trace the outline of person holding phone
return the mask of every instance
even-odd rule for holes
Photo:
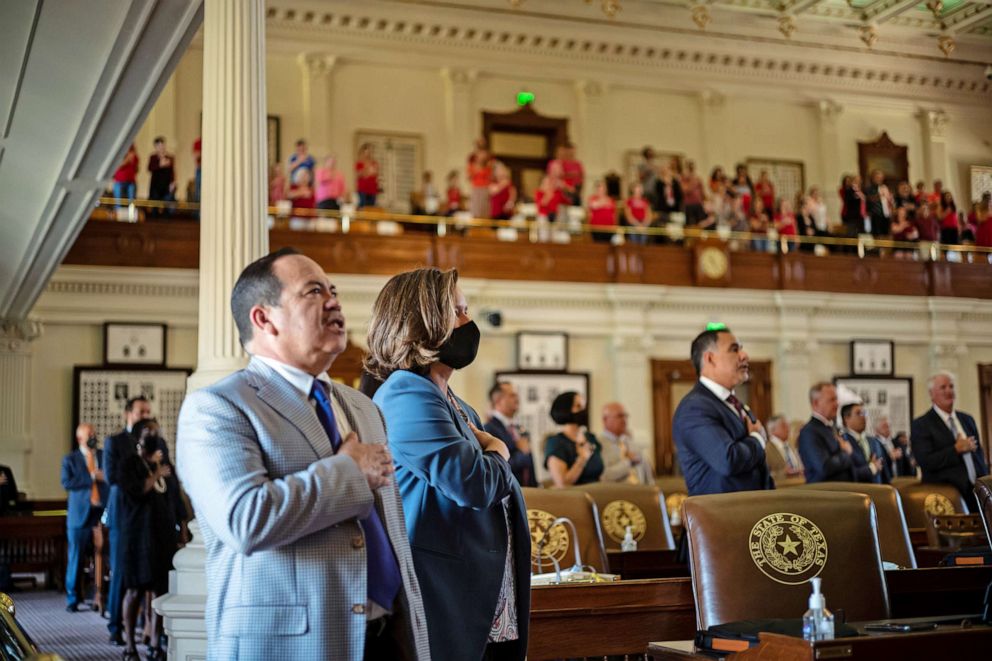
[[[775,488],[767,467],[765,449],[767,437],[763,426],[733,392],[735,387],[750,380],[749,358],[742,344],[725,325],[701,332],[691,344],[691,358],[700,380],[679,404],[673,420],[673,434],[689,496]]]

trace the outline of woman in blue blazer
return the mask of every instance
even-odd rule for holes
[[[510,469],[508,448],[501,440],[481,430],[483,424],[475,411],[452,391],[447,382],[455,370],[471,364],[478,350],[480,331],[468,315],[465,299],[457,285],[456,270],[420,269],[394,276],[380,292],[373,309],[368,340],[369,352],[365,367],[371,375],[383,381],[373,399],[383,412],[415,565],[424,600],[432,657],[435,661],[493,659],[523,660],[526,655],[530,600],[530,536],[522,493]]]

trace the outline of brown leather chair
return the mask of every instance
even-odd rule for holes
[[[574,544],[571,529],[565,524],[558,524],[547,531],[552,521],[559,517],[566,517],[573,522],[578,536],[582,564],[594,567],[598,572],[609,572],[608,564],[603,542],[596,505],[591,496],[584,492],[570,489],[522,488],[527,509],[531,538],[532,569],[536,572],[549,572],[555,569],[549,558],[553,557],[563,570],[575,565]],[[538,544],[543,538],[540,570],[537,562]]]
[[[923,530],[927,528],[929,515],[937,514],[948,514],[969,513],[968,507],[957,488],[951,485],[938,483],[914,483],[898,487],[902,499],[907,522],[910,530]]]
[[[930,516],[928,521],[927,532],[928,545],[933,548],[956,550],[966,547],[979,546],[988,546],[988,541],[981,516],[977,514],[940,514]]]
[[[900,489],[904,486],[912,484],[918,484],[921,482],[919,478],[914,476],[913,477],[907,476],[898,476],[892,478],[891,482],[891,486]]]
[[[985,476],[977,478],[975,486],[975,492],[986,533],[987,538],[992,542],[992,476]]]
[[[760,491],[691,497],[683,504],[684,523],[688,537],[691,571],[699,629],[733,621],[767,618],[799,618],[807,609],[811,577],[821,576],[828,609],[844,609],[848,622],[888,618],[889,604],[878,545],[875,511],[870,498],[864,494],[812,491],[798,492]]]
[[[904,568],[916,569],[917,566],[902,505],[900,494],[891,485],[843,482],[821,482],[796,487],[804,490],[833,491],[841,491],[868,495],[875,507],[877,518],[877,530],[882,560],[894,563]]]
[[[671,525],[673,529],[681,530],[681,505],[688,496],[688,491],[684,478],[676,476],[662,476],[656,478],[655,483],[660,489],[665,499],[665,503]]]
[[[636,540],[639,550],[666,550],[675,548],[667,511],[661,490],[656,485],[644,485],[597,482],[573,488],[589,494],[597,505],[606,550],[620,550],[626,526],[631,526],[632,536]]]

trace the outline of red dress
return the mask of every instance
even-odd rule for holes
[[[552,193],[548,193],[539,189],[535,195],[535,202],[537,206],[538,215],[551,219],[557,214],[558,208],[565,200],[564,196],[558,188]]]
[[[514,188],[512,184],[508,182],[507,185],[495,193],[491,193],[490,198],[490,218],[497,219],[508,219],[510,215],[510,211],[505,208],[510,199]]]

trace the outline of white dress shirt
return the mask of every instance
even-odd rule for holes
[[[733,392],[705,376],[701,376],[699,382],[708,389],[730,409],[736,417],[741,418],[737,410],[727,399]],[[749,434],[757,440],[758,440],[763,450],[767,441],[761,433],[756,431]]]

